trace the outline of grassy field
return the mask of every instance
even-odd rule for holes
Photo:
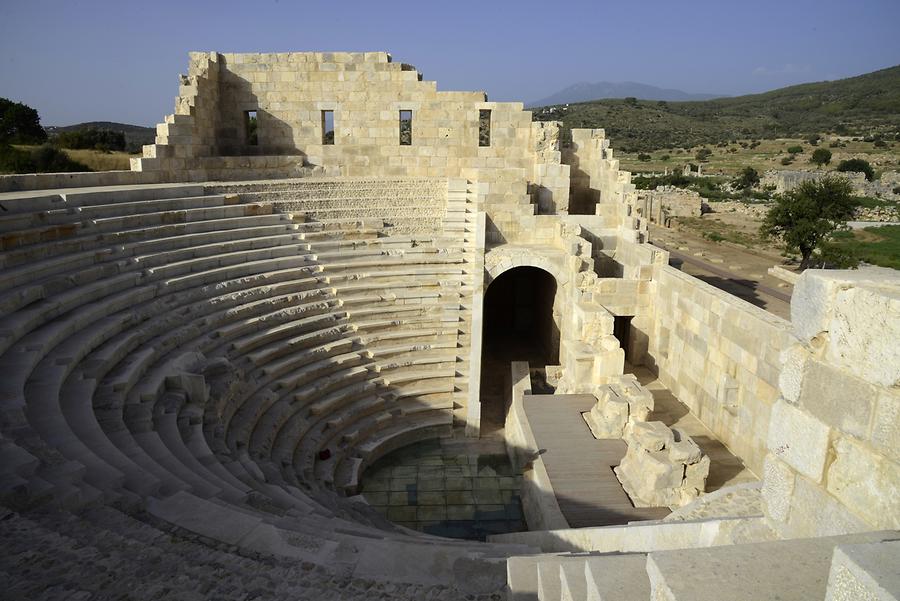
[[[801,138],[781,138],[755,141],[741,140],[721,146],[700,146],[687,149],[666,149],[645,153],[616,151],[616,139],[611,140],[615,155],[620,161],[620,167],[634,173],[647,172],[681,171],[685,164],[702,164],[703,173],[734,176],[745,167],[753,167],[761,174],[769,169],[784,170],[812,170],[818,168],[809,161],[813,151],[817,148],[827,148],[832,154],[831,162],[821,169],[834,168],[842,159],[861,158],[866,160],[875,168],[877,178],[882,171],[900,170],[900,142],[890,143],[887,148],[875,146],[873,142],[857,141],[850,137],[824,136],[817,146],[813,146]],[[705,162],[699,163],[695,156],[699,148],[708,148],[712,153]],[[802,147],[803,153],[792,155],[786,149],[795,146]],[[652,159],[643,161],[638,158],[638,154],[649,154]],[[792,164],[782,165],[781,160],[793,156]],[[833,143],[841,146],[831,147]]]
[[[834,237],[835,243],[844,248],[851,251],[864,262],[900,270],[900,224],[891,226],[875,227],[837,233]]]
[[[130,170],[130,158],[135,157],[139,155],[122,152],[105,152],[93,150],[83,150],[61,149],[69,158],[86,166],[93,171]],[[38,148],[37,146],[17,145],[13,147],[23,150],[32,150]]]

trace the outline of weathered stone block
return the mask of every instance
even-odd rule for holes
[[[857,515],[876,528],[900,528],[900,465],[884,458],[865,446],[848,438],[840,438],[834,445],[835,458],[828,470],[827,490]]]
[[[778,383],[781,394],[785,400],[796,404],[799,399],[804,371],[806,363],[810,356],[808,350],[800,344],[793,344],[783,351],[780,358],[782,365],[781,371],[778,378]]]
[[[794,493],[791,498],[791,505],[787,523],[781,531],[785,537],[807,537],[826,536],[868,531],[872,529],[864,520],[850,511],[845,506],[823,489],[821,485],[799,475],[794,482]]]
[[[846,369],[875,384],[893,386],[900,383],[900,345],[895,344],[900,338],[900,298],[894,290],[900,285],[900,272],[885,268],[867,268],[859,271],[833,271],[807,270],[800,278],[792,296],[791,311],[795,334],[805,343],[815,340],[823,346],[823,359],[827,362]]]
[[[866,438],[878,391],[876,387],[844,371],[810,357],[806,364],[799,400],[799,406],[827,425],[860,438]]]
[[[767,454],[764,465],[762,493],[765,514],[769,519],[783,523],[787,521],[791,505],[791,495],[793,494],[795,474],[786,464],[778,459],[772,454]]]
[[[875,448],[887,458],[896,462],[900,462],[900,390],[894,389],[882,389],[877,396],[874,419],[871,436],[871,441]]]
[[[829,443],[829,428],[808,414],[782,400],[776,403],[773,408],[767,444],[769,450],[800,473],[817,482],[821,482]]]
[[[897,601],[900,597],[900,572],[897,568],[897,559],[900,555],[900,541],[886,541],[882,542],[841,545],[835,548],[832,560],[825,601]]]
[[[636,446],[647,451],[659,451],[671,445],[674,441],[674,437],[672,431],[661,422],[637,422],[630,425],[630,428],[626,435],[625,439],[629,446]]]

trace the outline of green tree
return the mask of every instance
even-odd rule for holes
[[[643,153],[639,153],[637,157],[639,161],[646,162],[651,160],[651,155],[649,154]]]
[[[700,162],[705,162],[713,154],[711,150],[707,148],[700,148],[695,155],[695,159]]]
[[[29,106],[0,97],[0,144],[40,144],[47,140],[46,133],[40,124],[40,119],[37,111]]]
[[[776,202],[769,210],[760,228],[761,234],[770,238],[781,238],[788,252],[799,252],[801,256],[800,270],[808,268],[815,251],[823,251],[834,232],[846,229],[846,221],[852,218],[859,203],[851,196],[852,188],[847,178],[829,175],[818,181],[806,180],[794,189],[776,198]]]
[[[812,154],[810,161],[815,164],[819,166],[825,165],[829,163],[833,154],[828,149],[824,148],[817,148]]]
[[[836,170],[839,172],[859,172],[864,173],[868,181],[874,181],[874,171],[869,162],[863,159],[855,158],[853,159],[843,160],[837,165]]]
[[[760,178],[758,172],[753,168],[748,166],[744,168],[739,176],[733,180],[732,184],[734,188],[745,190],[751,189],[760,183]]]
[[[803,150],[802,146],[795,145],[787,148],[787,152],[792,155],[799,154],[803,152]]]

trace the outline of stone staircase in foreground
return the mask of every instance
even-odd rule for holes
[[[511,557],[507,564],[510,601],[795,601],[895,600],[900,589],[899,554],[900,532],[886,531],[828,537],[645,552],[595,554],[587,553]]]

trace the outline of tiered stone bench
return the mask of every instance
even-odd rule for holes
[[[174,185],[4,195],[0,229],[0,369],[0,492],[3,504],[26,508],[53,506],[80,512],[86,507],[119,506],[115,519],[126,524],[133,514],[152,531],[161,526],[179,533],[192,532],[237,550],[308,560],[330,575],[345,568],[360,578],[381,578],[388,563],[395,581],[487,593],[503,586],[502,558],[526,547],[443,541],[393,526],[358,499],[352,499],[364,466],[390,450],[413,441],[450,434],[465,372],[467,333],[462,331],[472,275],[466,261],[466,210],[454,211],[454,244],[446,241],[440,228],[426,235],[402,232],[402,223],[349,218],[336,207],[295,215],[279,212],[286,202],[252,202],[231,193],[206,194],[202,186]],[[453,557],[493,576],[473,589]],[[13,523],[40,537],[41,522],[17,517]],[[92,526],[80,522],[75,541],[91,535]],[[402,192],[394,200],[402,213],[406,198]],[[352,203],[353,196],[340,191],[341,203]],[[421,564],[412,572],[407,567],[412,556]],[[380,184],[381,194],[389,194],[394,184]]]

